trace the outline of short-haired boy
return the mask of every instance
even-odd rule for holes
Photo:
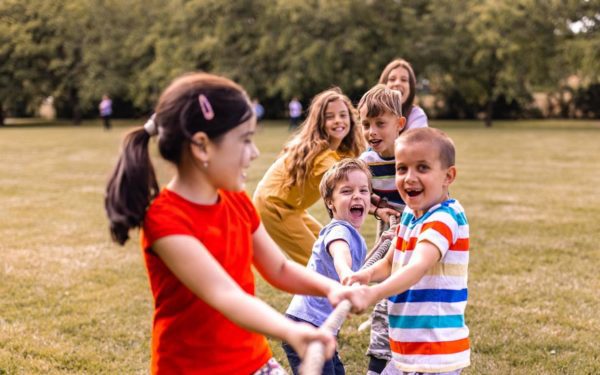
[[[458,374],[470,364],[469,331],[465,323],[464,314],[467,301],[467,275],[469,256],[469,227],[464,210],[457,200],[449,198],[449,185],[455,180],[456,174],[454,145],[450,138],[440,130],[429,128],[420,128],[407,131],[398,138],[395,145],[396,171],[396,186],[407,206],[404,211],[398,228],[395,248],[382,259],[369,268],[354,274],[346,283],[382,281],[370,287],[365,296],[364,304],[371,304],[388,297],[389,340],[392,352],[392,359],[381,373],[386,375],[412,373]]]
[[[323,177],[320,184],[320,192],[329,215],[333,219],[320,232],[318,237],[314,244],[307,268],[311,269],[336,281],[347,281],[358,270],[364,262],[367,251],[365,240],[360,234],[359,230],[366,218],[370,203],[371,187],[371,175],[367,165],[363,161],[356,159],[343,159],[328,170]],[[294,320],[307,322],[317,327],[321,326],[334,309],[326,298],[313,296],[295,295],[292,300],[286,312],[287,316]],[[323,370],[323,374],[344,374],[344,367],[336,351],[332,359],[326,361]],[[294,374],[298,373],[300,358],[290,345],[283,342],[283,346]]]
[[[366,140],[371,148],[361,154],[359,158],[368,164],[373,176],[373,194],[371,200],[372,205],[370,212],[379,220],[388,223],[390,216],[398,216],[404,207],[404,203],[395,185],[395,166],[394,143],[397,138],[405,129],[406,121],[402,114],[402,95],[400,91],[391,89],[382,84],[374,86],[363,95],[357,107]],[[379,374],[391,358],[388,336],[387,307],[387,301],[385,299],[376,304],[370,317],[371,325],[370,342],[366,353],[369,357],[368,375]]]
[[[374,205],[371,211],[376,217],[388,222],[391,215],[398,216],[397,210],[403,210],[404,203],[395,186],[394,179],[395,170],[394,149],[394,142],[405,128],[406,120],[402,115],[402,94],[398,91],[390,89],[381,83],[373,87],[363,95],[357,107],[365,139],[369,145],[369,149],[361,154],[359,158],[368,164],[373,176],[373,196],[372,201]],[[387,207],[380,207],[379,199],[387,199]]]

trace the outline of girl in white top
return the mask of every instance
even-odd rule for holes
[[[403,59],[395,59],[384,68],[379,79],[379,83],[384,84],[391,89],[400,91],[402,95],[402,114],[407,120],[405,130],[415,128],[428,127],[428,118],[422,108],[414,104],[415,93],[416,89],[416,77],[410,63]]]

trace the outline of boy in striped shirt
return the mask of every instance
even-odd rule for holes
[[[392,359],[381,374],[396,374],[419,373],[458,374],[470,364],[469,331],[463,318],[467,300],[467,276],[469,253],[469,227],[463,208],[457,200],[449,198],[449,186],[456,178],[455,151],[452,140],[441,131],[431,128],[420,128],[406,131],[395,142],[396,175],[395,180],[397,189],[407,205],[403,213],[397,231],[394,249],[372,267],[354,274],[348,283],[383,281],[371,287],[365,297],[366,303],[371,304],[388,297],[389,340],[392,351]]]

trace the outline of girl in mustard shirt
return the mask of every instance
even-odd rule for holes
[[[285,146],[281,154],[259,183],[254,194],[254,203],[269,234],[289,257],[299,263],[306,265],[311,253],[312,247],[323,225],[306,211],[319,199],[319,184],[324,173],[336,162],[346,157],[356,158],[365,148],[361,128],[357,126],[356,111],[348,97],[343,94],[339,88],[332,88],[320,93],[314,97],[310,107],[308,116],[298,132]]]

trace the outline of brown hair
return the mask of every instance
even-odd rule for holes
[[[435,128],[425,127],[427,128],[418,128],[410,129],[403,133],[396,140],[396,147],[401,144],[424,142],[428,143],[433,147],[437,148],[439,155],[439,159],[443,168],[448,168],[455,165],[455,147],[453,141],[447,134],[440,130]]]
[[[330,217],[331,219],[333,217],[333,213],[327,204],[332,198],[334,189],[340,181],[347,180],[350,173],[355,170],[362,171],[367,176],[369,184],[369,191],[372,192],[372,184],[371,182],[372,174],[367,164],[363,160],[347,158],[340,161],[333,165],[324,175],[319,186],[320,193]]]
[[[401,67],[407,70],[409,77],[409,91],[406,102],[402,105],[402,111],[407,119],[410,115],[413,105],[416,91],[416,77],[413,69],[410,63],[403,59],[399,58],[390,62],[383,70],[380,76],[379,81],[380,84],[387,84],[391,71]]]
[[[383,114],[389,112],[398,117],[402,117],[402,97],[400,92],[391,89],[382,84],[377,84],[364,94],[357,107],[359,111],[364,106],[366,106],[367,110],[366,116],[372,118]]]
[[[227,78],[204,73],[192,73],[177,78],[163,91],[156,106],[153,126],[156,131],[150,132],[143,127],[136,128],[128,133],[123,140],[121,153],[106,188],[105,207],[110,224],[110,230],[113,240],[122,245],[129,239],[129,229],[141,227],[147,208],[159,191],[159,187],[149,155],[148,144],[151,136],[158,133],[158,149],[164,159],[178,165],[181,161],[182,155],[192,141],[190,137],[202,130],[213,142],[219,142],[224,134],[254,116],[251,104],[243,88]],[[213,116],[205,116],[206,110],[201,109],[200,95],[205,97]]]
[[[302,123],[298,132],[285,146],[282,153],[286,159],[285,166],[289,177],[283,187],[288,189],[296,185],[304,186],[304,182],[312,169],[314,160],[320,153],[329,148],[329,141],[325,126],[326,121],[325,115],[328,104],[337,100],[343,101],[348,110],[350,118],[350,130],[339,146],[338,153],[353,157],[357,157],[365,148],[362,133],[362,128],[357,125],[356,110],[348,97],[344,95],[339,88],[335,87],[317,94],[312,100],[306,120]]]

